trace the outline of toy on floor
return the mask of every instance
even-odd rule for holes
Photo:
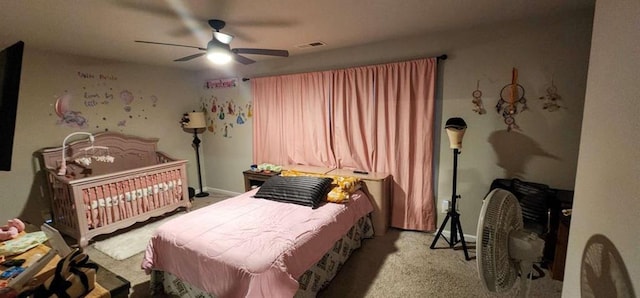
[[[17,218],[8,220],[8,222],[6,226],[1,226],[0,229],[0,241],[3,241],[15,238],[20,232],[24,231],[25,227],[25,225],[20,219]]]

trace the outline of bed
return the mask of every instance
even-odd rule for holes
[[[374,236],[371,213],[375,211],[373,200],[366,192],[366,186],[351,193],[348,203],[323,202],[316,208],[276,200],[253,198],[264,192],[273,177],[269,179],[263,186],[240,195],[180,216],[157,229],[148,246],[141,267],[151,274],[152,291],[163,291],[174,296],[224,297],[312,297],[332,279],[351,253],[360,246],[362,239]]]
[[[63,233],[76,239],[81,247],[87,246],[92,237],[112,232],[169,212],[182,207],[189,208],[186,172],[186,160],[177,160],[157,150],[158,138],[145,138],[112,132],[95,133],[93,143],[86,138],[66,144],[63,157],[63,147],[45,148],[38,152],[41,164],[48,181],[54,227]],[[113,159],[108,162],[93,162],[89,165],[83,165],[83,160],[101,158],[92,154],[92,148],[105,148]],[[64,176],[58,173],[64,158],[66,169]]]

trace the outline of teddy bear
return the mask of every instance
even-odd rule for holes
[[[20,219],[17,218],[13,219],[9,219],[6,226],[0,226],[0,241],[3,241],[15,238],[20,232],[24,231],[25,227],[25,224]]]

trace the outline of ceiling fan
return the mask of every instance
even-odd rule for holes
[[[194,54],[173,60],[176,62],[182,62],[187,61],[206,55],[208,59],[218,64],[223,64],[228,62],[232,59],[245,65],[251,64],[256,61],[239,54],[249,54],[288,57],[289,54],[287,50],[266,49],[254,48],[230,48],[229,44],[233,40],[233,36],[219,31],[224,28],[226,24],[223,20],[212,19],[207,22],[214,29],[211,41],[209,41],[206,48],[194,46],[155,42],[149,41],[135,40],[135,42],[142,43],[163,45],[193,48],[204,51],[201,53]]]

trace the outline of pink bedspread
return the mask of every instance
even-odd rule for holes
[[[360,191],[356,192],[347,205],[328,203],[316,209],[304,206],[251,198],[256,190],[251,191],[178,217],[164,224],[156,230],[146,250],[142,265],[144,270],[159,270],[169,272],[189,283],[219,297],[292,297],[298,289],[297,279],[312,266],[362,217],[374,209],[365,194]]]

